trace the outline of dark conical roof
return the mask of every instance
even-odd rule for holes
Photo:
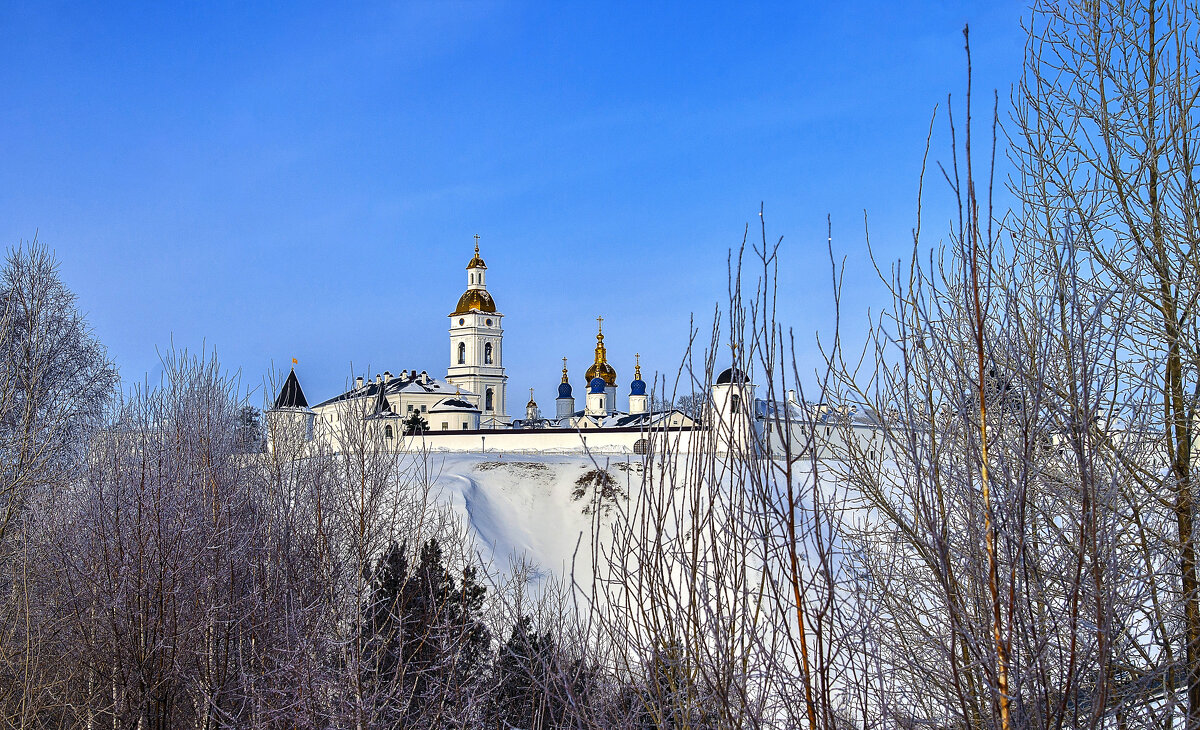
[[[392,414],[392,409],[389,402],[386,397],[385,392],[386,388],[379,387],[373,410],[373,415]]]
[[[307,409],[309,406],[295,373],[293,368],[280,391],[275,401],[274,408],[300,408]]]

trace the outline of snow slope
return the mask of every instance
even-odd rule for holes
[[[626,495],[639,487],[642,456],[611,456],[547,455],[462,453],[429,455],[436,493],[468,527],[484,560],[489,560],[498,571],[505,572],[522,558],[539,566],[545,575],[569,576],[575,561],[575,577],[582,582],[590,582],[591,540],[595,517],[593,508],[595,469],[606,471]]]

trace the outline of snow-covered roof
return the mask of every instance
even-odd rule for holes
[[[465,412],[480,413],[480,409],[470,402],[459,397],[450,397],[440,401],[429,410],[430,413],[455,412]]]
[[[400,375],[391,377],[385,381],[378,380],[366,382],[339,395],[321,402],[315,407],[320,407],[339,402],[364,397],[378,396],[382,388],[383,395],[416,394],[440,395],[447,397],[464,394],[473,395],[457,386],[429,375],[424,371],[403,371]]]
[[[367,417],[372,419],[383,418],[398,418],[399,414],[395,412],[391,404],[386,397],[385,390],[381,388],[377,390],[372,413]]]
[[[585,417],[591,420],[596,427],[603,428],[622,428],[653,427],[669,421],[673,415],[678,414],[683,420],[685,425],[692,425],[695,420],[678,410],[673,410],[661,412],[651,412],[639,414],[617,413],[601,416],[589,416],[585,410],[574,413],[574,417]]]

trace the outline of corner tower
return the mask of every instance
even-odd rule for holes
[[[479,254],[478,235],[475,235],[475,254],[467,265],[468,285],[450,316],[450,365],[447,372],[447,382],[479,395],[480,428],[495,428],[509,423],[506,407],[506,376],[503,364],[501,313],[497,312],[494,300],[486,287],[486,265]]]

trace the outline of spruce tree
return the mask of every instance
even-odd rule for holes
[[[366,683],[388,706],[382,714],[389,723],[412,727],[429,724],[431,707],[443,707],[456,696],[474,691],[486,670],[491,637],[481,618],[486,590],[479,582],[475,567],[465,567],[458,582],[446,567],[443,551],[436,539],[423,544],[416,567],[410,567],[406,547],[393,544],[379,561],[372,577],[372,594],[364,610],[364,627],[370,660],[364,668],[370,675]]]

